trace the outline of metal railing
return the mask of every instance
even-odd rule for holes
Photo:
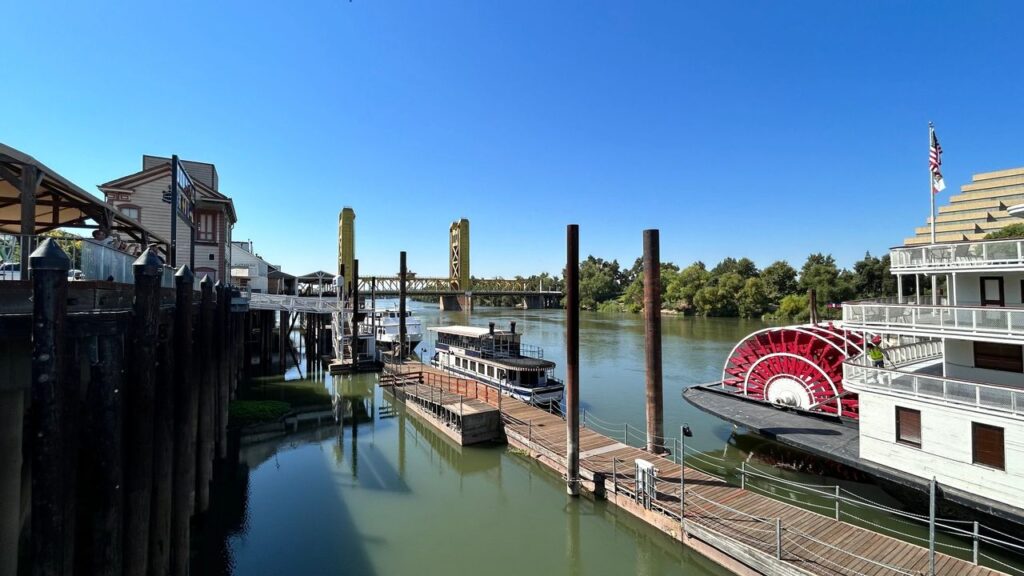
[[[931,245],[927,246],[894,248],[890,250],[891,263],[890,270],[896,272],[901,271],[927,269],[980,269],[1013,266],[1024,266],[1024,239],[1007,240],[981,241]]]
[[[333,313],[342,311],[342,306],[338,298],[326,297],[307,297],[288,295],[267,294],[253,292],[249,294],[249,309],[284,310],[291,312],[322,313]]]
[[[843,303],[843,321],[849,328],[882,331],[913,332],[951,336],[988,335],[1003,337],[1024,342],[1024,308],[965,306],[928,306],[884,303],[875,301]]]
[[[893,393],[930,401],[964,406],[987,411],[994,410],[1015,416],[1024,416],[1024,388],[1019,388],[932,376],[869,366],[862,355],[843,363],[844,386],[853,391],[860,389]]]

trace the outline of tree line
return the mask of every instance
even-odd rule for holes
[[[839,268],[831,254],[815,253],[809,255],[798,271],[785,260],[776,261],[760,270],[751,259],[727,257],[709,269],[701,260],[682,268],[671,262],[661,263],[662,309],[676,313],[723,317],[771,318],[804,321],[809,317],[808,289],[816,290],[820,318],[837,317],[839,312],[830,312],[827,304],[896,294],[896,280],[889,272],[889,256],[876,257],[868,253],[850,269]],[[606,312],[640,312],[643,308],[643,260],[638,257],[630,268],[622,267],[616,259],[610,261],[590,255],[580,263],[580,301],[582,309]],[[563,278],[542,274],[528,277],[515,277],[531,289],[538,289],[542,284],[545,289],[559,290],[564,288]],[[514,307],[516,299],[501,297],[480,303]]]

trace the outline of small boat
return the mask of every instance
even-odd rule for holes
[[[378,348],[388,350],[395,348],[399,345],[400,335],[400,312],[395,309],[373,311],[371,319],[362,325],[362,329],[367,331],[375,336]],[[422,325],[419,318],[415,317],[411,311],[406,311],[405,316],[407,349],[413,352],[423,339]]]
[[[460,326],[430,327],[430,331],[436,333],[435,352],[431,360],[432,365],[452,374],[471,379],[499,389],[505,395],[537,405],[552,405],[561,403],[565,385],[552,375],[556,363],[543,359],[543,348],[521,344],[521,334],[515,331],[515,322],[511,322],[509,331],[496,330],[493,322],[488,327]]]

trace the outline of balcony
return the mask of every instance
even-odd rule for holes
[[[958,408],[969,408],[987,412],[998,412],[1017,417],[1024,417],[1024,388],[1019,388],[946,378],[929,372],[940,366],[935,360],[941,359],[941,347],[938,342],[931,341],[894,348],[887,351],[897,369],[874,368],[863,354],[845,362],[843,368],[845,389],[855,392],[878,392],[908,397]]]
[[[982,270],[1001,271],[1024,269],[1024,238],[1010,240],[993,240],[894,248],[890,252],[891,261],[890,270],[894,273],[944,272]]]
[[[936,337],[952,337],[1003,342],[1024,342],[1024,308],[1001,307],[941,306],[900,304],[882,300],[874,300],[847,303],[843,303],[843,321],[846,328],[874,332],[891,332]]]

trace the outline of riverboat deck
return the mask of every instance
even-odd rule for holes
[[[908,576],[929,573],[929,553],[927,549],[785,503],[730,484],[696,470],[607,437],[589,428],[580,428],[580,468],[583,486],[739,574],[813,574],[827,576]],[[560,474],[566,474],[567,429],[561,416],[512,398],[498,395],[489,387],[417,363],[388,367],[388,371],[405,385],[425,386],[486,402],[500,411],[507,441]],[[935,574],[954,576],[996,575],[1000,572],[937,552]],[[642,506],[637,496],[633,462],[640,458],[655,465],[656,491],[649,507]],[[680,472],[685,475],[684,503],[680,497]],[[686,511],[680,520],[681,503]]]

